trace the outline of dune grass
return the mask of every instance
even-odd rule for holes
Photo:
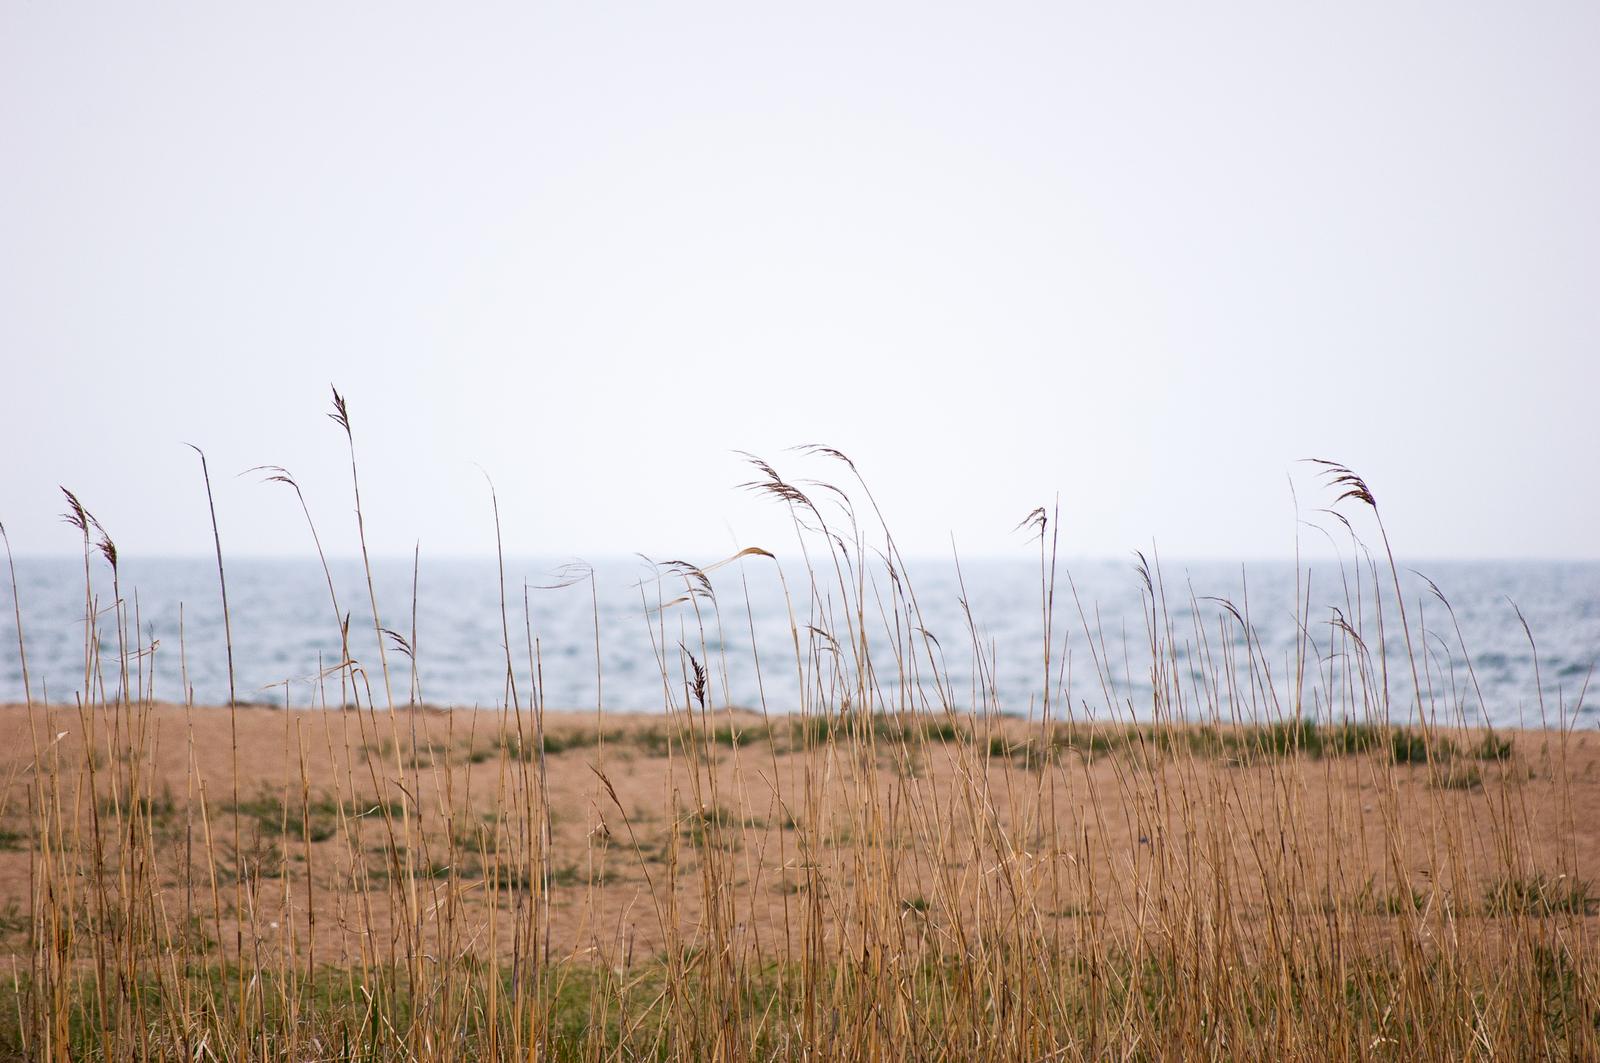
[[[376,622],[377,671],[352,658],[349,624],[332,601],[346,657],[322,676],[324,711],[159,705],[148,693],[142,639],[118,584],[116,547],[78,498],[68,500],[85,545],[85,698],[69,706],[30,699],[0,809],[1,846],[26,869],[25,895],[0,912],[0,946],[11,952],[0,1052],[31,1060],[1103,1060],[1560,1060],[1600,1058],[1595,890],[1584,876],[1596,798],[1588,736],[1566,729],[1509,733],[1470,728],[1421,647],[1434,633],[1382,592],[1398,585],[1384,542],[1376,562],[1353,537],[1344,608],[1313,619],[1291,661],[1261,660],[1241,603],[1218,603],[1178,631],[1158,566],[1143,564],[1153,693],[1150,704],[1117,703],[1106,644],[1056,574],[1053,513],[1030,517],[1040,550],[1040,698],[1033,706],[1000,706],[982,683],[957,690],[940,663],[953,651],[927,634],[893,539],[843,455],[822,451],[851,478],[846,490],[800,488],[760,461],[754,486],[795,516],[796,562],[749,550],[738,563],[780,565],[791,597],[792,637],[759,663],[799,676],[800,702],[741,711],[720,700],[718,627],[741,619],[716,596],[726,571],[671,562],[649,586],[664,701],[654,720],[547,712],[540,688],[517,690],[511,655],[522,641],[537,678],[538,645],[503,605],[508,699],[504,713],[436,713],[397,696],[415,640]],[[1372,491],[1348,469],[1328,466],[1339,501],[1376,520]],[[112,566],[111,600],[99,598],[87,560],[95,550]],[[273,775],[241,768],[266,737]],[[1420,695],[1397,705],[1389,677],[1403,672]],[[1075,686],[1108,695],[1097,720]],[[974,622],[968,652],[983,675],[985,653]],[[334,412],[356,462],[348,406]]]

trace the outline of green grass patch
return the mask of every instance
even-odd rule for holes
[[[1530,876],[1504,876],[1488,884],[1484,891],[1484,911],[1491,915],[1521,915],[1544,916],[1558,914],[1590,915],[1600,911],[1600,896],[1591,892],[1591,882],[1563,874],[1549,880],[1543,872]]]

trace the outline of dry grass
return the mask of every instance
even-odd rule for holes
[[[1218,603],[1203,627],[1175,631],[1158,568],[1145,566],[1154,694],[1140,724],[1089,721],[1073,685],[1108,688],[1112,666],[1079,604],[1056,586],[1050,513],[1029,518],[1041,541],[1042,699],[1027,719],[1004,715],[983,688],[955,691],[886,531],[863,532],[844,491],[825,507],[763,463],[758,488],[794,512],[804,563],[789,570],[793,642],[761,663],[799,675],[802,702],[768,715],[722,705],[716,659],[719,575],[682,562],[663,566],[655,625],[665,714],[637,717],[547,712],[539,690],[510,690],[508,712],[442,712],[393,702],[388,666],[377,683],[349,659],[323,677],[331,710],[161,705],[145,696],[138,630],[86,588],[86,617],[117,625],[118,661],[98,660],[99,638],[86,638],[84,704],[0,706],[0,733],[15,735],[0,812],[0,949],[10,956],[7,1051],[27,1059],[338,1060],[1596,1059],[1600,1049],[1593,868],[1600,842],[1600,743],[1584,732],[1469,730],[1431,686],[1427,659],[1383,647],[1422,642],[1421,617],[1383,614],[1376,593],[1393,564],[1351,564],[1348,606],[1307,634],[1287,682],[1270,683],[1246,622],[1246,604]],[[115,546],[75,498],[73,522],[114,567]],[[1371,491],[1347,469],[1333,467],[1333,487],[1375,516]],[[1418,702],[1391,704],[1389,674],[1414,675]],[[1088,631],[1061,635],[1057,614],[1081,616]],[[779,564],[758,550],[741,563]],[[404,655],[409,641],[378,627]]]

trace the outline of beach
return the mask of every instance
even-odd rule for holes
[[[800,720],[734,712],[699,718],[548,712],[541,720],[497,711],[295,711],[162,705],[127,714],[0,706],[0,732],[17,737],[7,754],[6,850],[0,853],[0,907],[15,916],[3,950],[27,965],[25,923],[45,871],[33,805],[50,792],[73,799],[52,824],[57,845],[93,834],[85,787],[92,766],[101,822],[122,822],[103,858],[121,882],[134,866],[133,840],[163,920],[197,925],[217,950],[266,949],[286,963],[361,964],[419,934],[430,952],[447,946],[508,962],[525,941],[534,896],[549,899],[536,928],[550,957],[618,965],[658,955],[668,944],[705,938],[707,896],[720,898],[753,956],[789,951],[809,912],[847,940],[862,905],[850,893],[869,873],[906,916],[900,931],[914,938],[978,918],[1002,883],[1008,909],[1042,939],[1070,944],[1087,931],[1131,942],[1145,931],[1152,876],[1179,875],[1253,934],[1273,895],[1347,908],[1354,926],[1396,927],[1395,897],[1480,923],[1494,884],[1516,871],[1587,880],[1600,857],[1600,738],[1590,733],[1495,732],[1505,759],[1468,755],[1484,732],[1446,736],[1450,757],[1395,764],[1390,746],[1341,754],[1250,749],[1213,730],[1214,750],[1188,738],[1196,729],[1077,728],[964,718],[879,723],[860,738],[806,736]],[[92,765],[81,746],[87,723],[95,735]],[[805,891],[823,890],[828,902],[810,909]],[[536,840],[548,808],[549,850]]]

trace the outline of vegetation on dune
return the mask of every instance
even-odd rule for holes
[[[1321,621],[1307,615],[1292,659],[1265,661],[1240,608],[1222,601],[1177,631],[1158,567],[1144,563],[1152,702],[1110,703],[1096,720],[1072,684],[1116,690],[1103,638],[1059,620],[1086,611],[1057,583],[1053,513],[1030,516],[1040,558],[1040,701],[1004,707],[981,682],[957,692],[940,664],[957,649],[928,635],[890,532],[860,520],[852,496],[875,505],[843,455],[813,447],[853,479],[852,491],[797,485],[758,459],[755,487],[793,513],[802,566],[752,548],[732,562],[779,565],[791,594],[791,644],[764,648],[761,666],[799,674],[800,703],[752,713],[721,704],[709,644],[721,644],[718,566],[662,565],[651,587],[664,715],[656,721],[547,713],[541,688],[518,689],[511,655],[525,642],[529,675],[539,676],[538,644],[502,603],[508,706],[488,733],[416,709],[415,638],[374,623],[375,665],[361,663],[340,602],[329,603],[346,653],[320,677],[331,712],[282,714],[282,782],[265,787],[239,770],[240,709],[173,711],[154,704],[139,667],[148,653],[118,581],[116,547],[87,507],[67,495],[85,549],[85,699],[68,707],[29,700],[27,748],[0,790],[0,858],[26,870],[27,895],[0,909],[0,946],[15,958],[0,1019],[0,1053],[31,1060],[441,1060],[1471,1060],[1600,1058],[1597,896],[1579,861],[1578,804],[1592,797],[1571,731],[1511,735],[1471,728],[1422,646],[1438,638],[1402,600],[1371,490],[1345,467],[1323,466],[1350,518],[1345,606]],[[194,755],[197,711],[227,712],[233,763],[202,765]],[[357,464],[348,406],[336,394],[335,419]],[[1388,677],[1404,672],[1417,699],[1397,705]],[[1373,522],[1382,563],[1355,536],[1359,520]],[[111,567],[110,596],[91,581],[95,552]],[[981,678],[986,664],[976,622],[968,646]]]

